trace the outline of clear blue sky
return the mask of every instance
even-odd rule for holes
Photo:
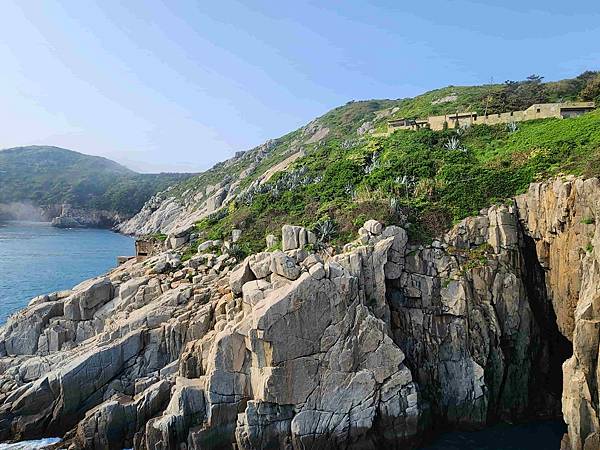
[[[406,97],[449,84],[482,84],[493,80],[521,79],[534,72],[550,80],[574,76],[587,69],[600,69],[600,1],[565,1],[509,0],[501,1],[274,1],[238,1],[70,0],[60,1],[2,0],[0,16],[0,148],[33,144],[50,144],[108,157],[141,171],[193,171],[206,169],[216,162],[299,127],[327,110],[353,99]]]

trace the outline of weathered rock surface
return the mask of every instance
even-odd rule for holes
[[[192,187],[182,192],[175,193],[172,187],[152,197],[135,216],[128,220],[117,225],[117,229],[122,233],[134,235],[144,235],[156,233],[162,233],[169,234],[175,230],[188,227],[205,217],[220,210],[246,190],[253,188],[269,179],[275,172],[284,170],[296,159],[304,153],[297,148],[292,149],[289,157],[258,175],[254,182],[242,189],[240,185],[242,180],[254,174],[260,162],[268,156],[275,146],[275,141],[268,141],[261,145],[245,152],[237,152],[234,157],[217,165],[232,170],[225,175],[220,182],[213,184],[208,184],[201,180],[197,183],[198,187]]]
[[[81,284],[71,292],[37,297],[0,331],[0,441],[61,435],[70,448],[213,449],[237,446],[244,449],[275,448],[412,448],[426,435],[442,427],[475,428],[500,419],[513,421],[562,414],[570,430],[562,446],[575,450],[599,447],[598,376],[600,269],[598,260],[600,181],[569,179],[534,185],[511,206],[494,206],[457,224],[451,231],[428,246],[411,245],[403,228],[367,221],[357,239],[336,256],[309,254],[305,248],[315,238],[303,227],[283,226],[281,251],[257,253],[238,263],[227,254],[202,253],[183,263],[175,250],[140,262],[130,261],[103,277]],[[216,186],[205,194],[213,198],[224,186]]]
[[[303,227],[288,225],[284,225],[282,228],[282,245],[283,251],[286,251],[305,248],[304,247],[309,244],[313,244],[317,241],[315,235],[310,231]]]
[[[572,342],[573,354],[563,365],[564,378],[562,397],[563,417],[568,426],[568,436],[564,439],[563,448],[575,450],[600,448],[600,402],[598,398],[598,387],[600,383],[599,348],[600,326],[600,312],[598,308],[600,299],[600,179],[588,179],[570,178],[566,181],[557,181],[546,183],[535,183],[530,186],[528,193],[517,198],[517,203],[525,226],[534,240],[537,254],[546,274],[546,284],[560,332]]]
[[[52,218],[51,222],[52,226],[59,228],[112,228],[118,223],[126,219],[113,212],[102,210],[95,210],[80,208],[75,208],[68,204],[64,204],[59,207],[58,215]]]

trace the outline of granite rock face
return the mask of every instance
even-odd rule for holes
[[[182,263],[177,249],[139,262],[129,261],[104,277],[88,281],[67,292],[37,297],[0,330],[0,441],[62,435],[68,448],[215,449],[237,447],[245,449],[278,448],[411,448],[440,428],[478,428],[497,420],[517,420],[562,414],[570,430],[562,445],[573,450],[597,448],[599,440],[598,370],[600,277],[597,252],[600,239],[597,224],[600,187],[598,180],[567,179],[534,185],[509,206],[494,206],[457,224],[450,232],[426,246],[410,244],[405,229],[368,220],[342,254],[309,254],[305,248],[314,237],[303,227],[283,226],[281,251],[258,253],[238,263],[223,246],[223,255],[202,254]]]
[[[568,426],[568,434],[563,441],[563,448],[575,450],[600,448],[600,404],[598,398],[598,387],[600,383],[599,356],[600,321],[600,219],[600,179],[588,179],[570,178],[564,181],[531,184],[528,193],[517,198],[517,203],[524,225],[534,240],[537,254],[546,274],[546,284],[561,333],[572,343],[573,354],[563,365],[564,378],[562,397],[563,417]]]
[[[75,208],[68,204],[64,204],[58,207],[57,215],[51,219],[52,226],[59,228],[112,228],[118,223],[126,219],[113,212],[103,210],[99,210],[79,208]]]
[[[170,234],[175,230],[190,226],[201,219],[220,210],[235,198],[263,183],[276,172],[284,170],[296,159],[302,154],[298,144],[290,149],[291,154],[282,162],[261,173],[249,186],[242,188],[240,183],[249,176],[255,175],[260,162],[270,155],[275,146],[275,141],[268,141],[246,152],[237,152],[234,157],[220,164],[221,167],[231,169],[231,173],[227,172],[220,181],[215,184],[206,184],[200,180],[198,188],[192,187],[182,192],[175,193],[173,186],[151,198],[134,217],[120,223],[116,227],[121,233],[135,235],[144,235],[158,233]],[[236,172],[234,167],[244,167]]]

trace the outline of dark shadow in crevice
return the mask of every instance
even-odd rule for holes
[[[527,292],[529,303],[538,331],[532,338],[532,372],[529,385],[529,412],[531,416],[561,417],[561,401],[563,380],[562,371],[562,365],[572,354],[572,343],[558,330],[557,319],[552,302],[548,295],[546,287],[545,272],[538,258],[534,239],[521,230],[522,246],[521,250],[524,261],[522,272],[522,276]]]

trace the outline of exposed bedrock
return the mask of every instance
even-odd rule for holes
[[[205,449],[232,448],[343,449],[412,448],[442,428],[479,428],[498,420],[514,421],[563,415],[569,430],[562,446],[574,450],[598,448],[598,408],[599,284],[597,207],[600,203],[599,180],[569,179],[534,185],[511,205],[492,207],[457,224],[448,234],[427,246],[411,245],[404,229],[368,221],[360,231],[360,238],[335,256],[311,254],[304,247],[313,237],[303,227],[283,227],[284,251],[262,252],[237,263],[224,246],[222,255],[201,254],[183,263],[175,250],[139,262],[129,261],[104,277],[83,283],[70,291],[38,297],[0,331],[0,440],[62,435],[70,448]]]
[[[600,332],[600,273],[599,260],[600,238],[600,179],[583,179],[532,184],[528,193],[517,198],[517,203],[524,226],[535,242],[538,258],[545,271],[547,291],[557,317],[558,328],[573,344],[573,354],[563,365],[563,380],[562,405],[563,417],[568,426],[568,434],[563,441],[563,448],[576,450],[600,448],[600,434],[598,388],[600,373],[598,365],[598,344]]]

